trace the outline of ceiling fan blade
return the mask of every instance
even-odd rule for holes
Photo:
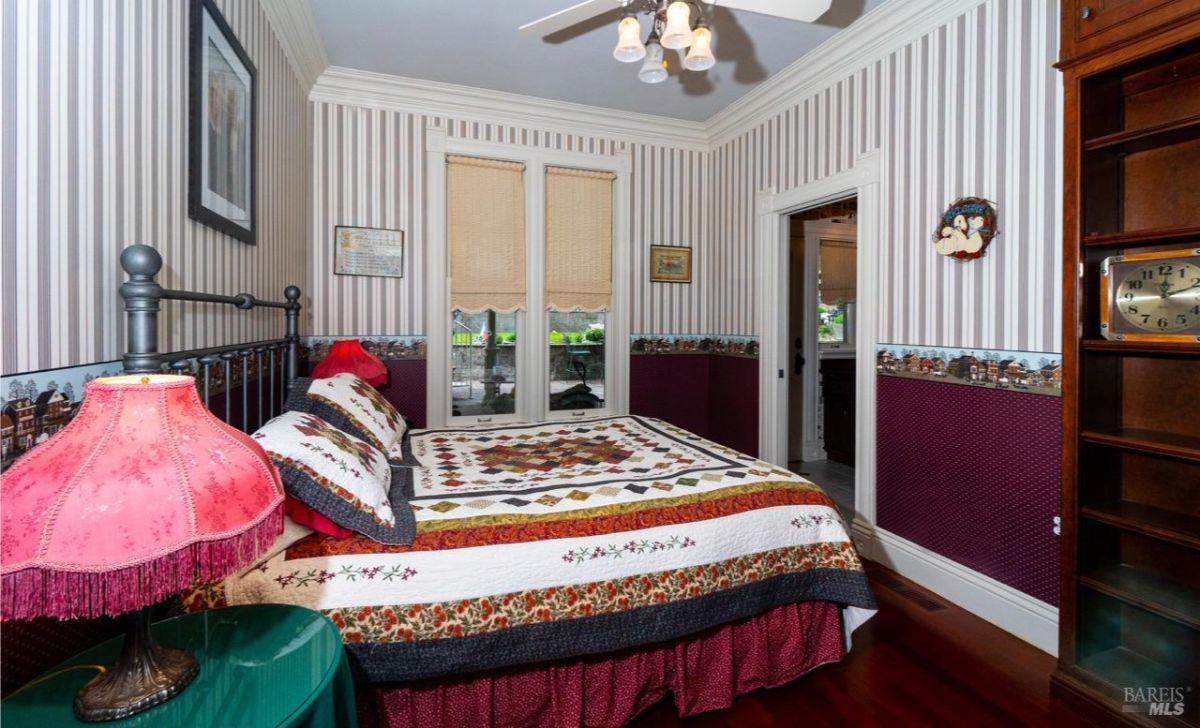
[[[544,37],[565,29],[611,10],[621,4],[613,0],[584,0],[585,1],[519,27],[519,31],[533,37]]]
[[[813,22],[829,10],[833,0],[716,0],[716,4],[729,8],[805,22]],[[710,4],[714,4],[714,0],[704,0]]]

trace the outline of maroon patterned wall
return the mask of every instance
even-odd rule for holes
[[[1050,604],[1058,604],[1058,538],[1053,531],[1053,518],[1059,514],[1061,400],[1057,397],[922,380],[882,376],[877,377],[877,524],[882,528]]]
[[[630,413],[659,418],[706,437],[709,431],[710,409],[709,382],[712,356],[706,354],[649,354],[630,356]]]
[[[714,355],[711,360],[709,387],[710,413],[710,425],[708,435],[710,439],[745,453],[757,455],[759,446],[758,440],[759,376],[757,359],[737,356]]]
[[[750,454],[758,452],[758,381],[757,360],[749,357],[702,353],[680,353],[676,354],[634,354],[630,361],[630,410],[632,414],[656,417],[725,445]]]
[[[381,393],[396,407],[397,411],[409,419],[413,428],[423,428],[426,424],[426,359],[394,359],[385,361],[389,374],[388,382],[380,389]]]

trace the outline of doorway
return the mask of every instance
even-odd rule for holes
[[[790,350],[787,421],[788,467],[822,486],[848,519],[854,516],[855,490],[855,371],[857,355],[854,336],[857,295],[857,197],[849,197],[789,215],[788,322]]]

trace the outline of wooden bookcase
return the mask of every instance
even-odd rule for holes
[[[1053,679],[1055,691],[1105,708],[1114,719],[1147,725],[1197,725],[1200,711],[1200,342],[1163,344],[1106,340],[1100,333],[1099,263],[1110,255],[1200,247],[1200,3],[1195,0],[1063,0],[1061,69],[1064,74],[1064,271],[1062,557],[1059,665]],[[1188,687],[1185,715],[1162,717],[1125,711],[1125,688]]]

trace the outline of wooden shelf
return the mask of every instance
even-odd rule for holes
[[[1200,517],[1190,516],[1172,511],[1129,501],[1117,501],[1103,504],[1084,506],[1080,510],[1084,518],[1104,523],[1152,537],[1200,550]]]
[[[1077,662],[1080,668],[1110,684],[1118,688],[1139,685],[1156,685],[1167,686],[1192,684],[1180,672],[1123,647],[1114,647],[1085,657]]]
[[[1168,434],[1157,431],[1132,428],[1115,428],[1110,430],[1084,430],[1078,434],[1083,441],[1095,444],[1106,445],[1139,452],[1191,460],[1200,462],[1200,438]]]
[[[1083,236],[1082,243],[1087,247],[1102,246],[1126,246],[1138,244],[1156,244],[1180,240],[1200,238],[1200,226],[1145,229],[1103,234],[1087,234]]]
[[[1105,339],[1093,339],[1089,338],[1080,340],[1081,349],[1088,351],[1115,353],[1178,355],[1200,357],[1200,343],[1172,343],[1158,342],[1116,341]]]
[[[1083,141],[1084,151],[1107,150],[1125,154],[1134,153],[1191,141],[1200,138],[1200,114],[1148,127],[1119,132]]]
[[[1178,622],[1192,629],[1200,629],[1200,596],[1196,592],[1170,580],[1128,565],[1115,565],[1085,572],[1080,575],[1080,584],[1158,615]]]

